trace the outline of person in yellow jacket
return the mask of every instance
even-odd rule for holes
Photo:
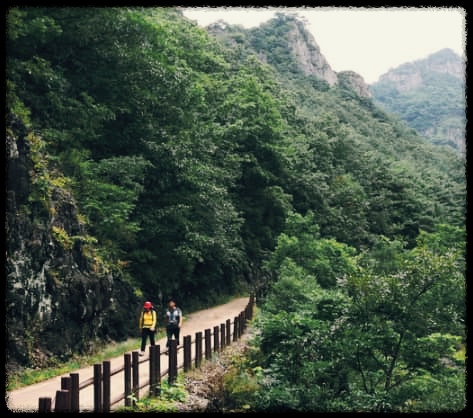
[[[142,340],[141,343],[141,349],[140,354],[142,357],[145,353],[145,348],[148,335],[150,337],[150,343],[153,347],[155,344],[154,335],[156,330],[157,318],[156,311],[154,310],[151,302],[148,301],[144,303],[144,309],[140,315],[139,328]]]

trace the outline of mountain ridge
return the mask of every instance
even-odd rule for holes
[[[345,71],[337,72],[333,70],[321,50],[314,37],[306,27],[302,21],[293,16],[277,13],[276,16],[278,35],[270,44],[261,44],[258,38],[269,28],[273,29],[271,25],[272,21],[266,22],[255,28],[245,29],[239,25],[231,25],[222,20],[207,26],[207,31],[221,40],[228,46],[234,48],[245,44],[242,38],[242,32],[251,38],[245,46],[254,50],[256,56],[264,63],[273,65],[284,73],[286,62],[279,62],[273,55],[284,51],[285,56],[292,61],[291,72],[301,74],[305,76],[314,76],[331,86],[340,85],[353,90],[361,97],[370,97],[371,93],[363,77],[354,71]]]

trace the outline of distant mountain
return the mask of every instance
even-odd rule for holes
[[[450,49],[444,49],[431,55],[424,59],[404,64],[383,74],[377,83],[370,85],[370,89],[373,95],[374,101],[387,111],[399,114],[406,123],[435,144],[444,145],[450,145],[461,153],[465,153],[465,64],[462,58]]]

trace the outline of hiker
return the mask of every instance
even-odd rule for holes
[[[175,302],[173,298],[168,300],[169,307],[166,313],[168,322],[167,327],[167,336],[168,340],[166,346],[169,347],[171,338],[174,334],[178,347],[179,345],[179,338],[180,328],[182,327],[182,323],[183,319],[181,310],[177,307]]]
[[[144,308],[142,312],[140,317],[139,328],[142,340],[141,343],[141,350],[139,354],[142,357],[145,353],[145,348],[148,335],[149,335],[151,347],[155,345],[154,334],[155,334],[157,319],[156,311],[154,310],[151,302],[148,301],[144,303]]]

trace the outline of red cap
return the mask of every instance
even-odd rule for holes
[[[144,303],[144,308],[147,309],[151,309],[152,307],[152,303],[148,301]]]

